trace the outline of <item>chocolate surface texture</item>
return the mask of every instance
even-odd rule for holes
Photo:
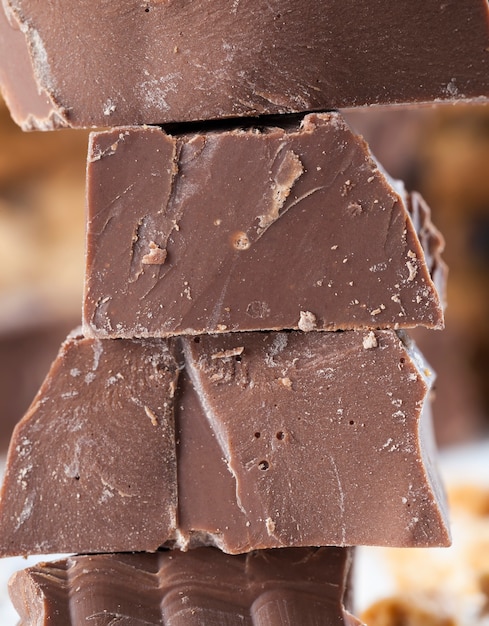
[[[463,100],[489,97],[489,12],[486,0],[427,0],[422,3],[367,0],[355,2],[340,0],[271,0],[237,1],[207,0],[197,3],[178,0],[121,0],[116,7],[94,0],[82,3],[54,1],[48,3],[31,0],[3,0],[1,59],[11,55],[16,59],[4,64],[1,75],[2,89],[18,123],[26,129],[159,123],[341,108],[365,105]]]
[[[172,136],[155,127],[121,129],[93,134],[89,151],[87,265],[84,305],[84,334],[105,337],[161,336],[239,331],[296,329],[317,330],[424,326],[442,328],[445,268],[440,256],[444,241],[431,223],[428,209],[418,194],[407,195],[401,185],[386,176],[371,155],[365,142],[348,128],[339,114],[310,114],[281,128],[273,127],[212,131]]]
[[[186,553],[165,551],[153,554],[128,554],[76,556],[57,562],[41,564],[15,574],[10,583],[10,594],[21,619],[21,626],[35,625],[65,626],[88,623],[103,626],[113,624],[191,626],[295,626],[361,626],[348,610],[352,553],[350,549],[335,548],[270,550],[235,556],[226,555],[213,548],[201,548]]]
[[[0,555],[75,552],[154,551],[163,544],[183,548],[212,544],[231,554],[262,548],[325,545],[387,545],[410,546],[447,545],[449,541],[444,505],[433,456],[429,416],[425,402],[432,376],[413,345],[405,343],[394,331],[355,331],[332,333],[246,333],[163,340],[103,340],[72,337],[64,345],[32,407],[16,429],[10,448],[0,505]]]

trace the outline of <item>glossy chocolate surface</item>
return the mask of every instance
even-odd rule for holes
[[[407,196],[402,186],[384,175],[362,138],[353,134],[339,114],[309,115],[280,127],[221,130],[171,136],[156,128],[124,128],[92,135],[89,155],[87,263],[84,305],[84,333],[104,337],[161,336],[239,331],[296,329],[317,330],[424,326],[442,328],[445,267],[440,256],[444,241],[431,223],[428,209],[418,195]]]
[[[443,495],[437,476],[426,399],[433,376],[414,347],[403,342],[394,331],[330,333],[245,333],[166,340],[105,340],[70,338],[65,344],[35,401],[13,435],[0,504],[0,555],[75,552],[152,551],[164,544],[184,548],[210,544],[230,553],[243,553],[254,549],[322,545],[387,545],[410,546],[447,545],[449,539]]]
[[[159,624],[169,626],[255,626],[360,626],[360,622],[348,611],[351,586],[350,568],[353,555],[352,550],[339,548],[283,549],[252,552],[246,555],[228,556],[213,548],[200,548],[186,553],[165,551],[152,554],[115,554],[71,557],[63,561],[41,564],[15,574],[10,583],[10,594],[21,619],[21,625],[77,626],[86,623],[104,626],[120,623],[136,626]]]
[[[81,127],[171,122],[341,108],[377,104],[408,103],[464,100],[489,96],[489,10],[486,0],[427,0],[420,2],[317,0],[205,0],[197,3],[179,0],[119,0],[116,5],[95,0],[82,2],[19,0],[3,0],[0,47],[2,89],[17,121],[25,128]],[[6,56],[12,56],[16,62],[2,62]]]

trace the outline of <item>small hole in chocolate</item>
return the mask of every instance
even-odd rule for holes
[[[403,364],[405,363],[405,358],[403,357],[400,358],[400,363]]]
[[[276,438],[279,440],[283,440],[285,437],[285,433],[282,431],[278,431],[276,434]]]
[[[260,438],[261,434],[261,433],[257,431],[257,432],[254,433],[255,438],[258,438],[256,439]]]
[[[263,471],[268,470],[269,466],[269,464],[265,459],[258,464],[259,469]]]
[[[194,337],[193,341],[198,344],[199,342],[200,344],[200,337]]]
[[[350,425],[354,425],[355,421],[354,423],[354,420],[350,420],[349,423]]]
[[[75,480],[80,480],[80,476],[78,475],[76,475],[74,476]]]
[[[249,249],[250,245],[250,241],[246,233],[240,231],[233,234],[232,240],[232,244],[235,249],[240,251]]]
[[[235,358],[235,359],[237,362],[241,362],[242,358],[240,355],[237,355]]]

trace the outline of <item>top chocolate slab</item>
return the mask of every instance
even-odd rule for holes
[[[443,327],[442,301],[445,267],[440,257],[443,241],[430,222],[428,210],[418,195],[409,196],[383,173],[362,138],[354,135],[338,113],[306,115],[303,120],[289,120],[285,127],[240,128],[169,136],[157,127],[128,127],[92,134],[88,168],[88,209],[87,266],[84,305],[84,333],[91,336],[121,338],[281,329],[322,330],[370,328]]]
[[[463,100],[489,97],[489,12],[487,0],[430,0],[411,2],[393,2],[389,0],[204,0],[198,3],[187,0],[121,0],[116,3],[87,0],[83,4],[65,1],[3,0],[0,21],[0,84],[16,121],[25,129],[67,127],[109,126],[211,119],[383,104]]]

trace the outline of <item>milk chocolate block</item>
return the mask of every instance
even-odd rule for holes
[[[315,626],[327,624],[333,626],[360,626],[360,622],[350,613],[351,595],[350,568],[353,556],[351,549],[328,547],[268,550],[253,552],[246,555],[229,556],[213,548],[201,548],[186,553],[165,551],[152,554],[121,554],[73,556],[61,561],[40,564],[15,574],[9,583],[10,595],[24,625],[76,626],[87,623],[108,626],[117,622],[134,625],[211,626]]]
[[[175,361],[166,344],[131,342],[81,342],[73,338],[65,342],[30,410],[18,426],[18,439],[11,445],[16,467],[13,487],[17,494],[6,487],[1,505],[8,519],[3,540],[15,539],[31,526],[37,552],[53,552],[47,547],[59,543],[70,553],[89,539],[96,546],[114,546],[113,550],[138,549],[147,544],[146,535],[156,532],[165,537],[175,529],[177,505],[175,437],[171,399],[177,378]],[[10,511],[11,497],[20,498],[21,504]],[[86,481],[86,471],[90,476],[90,485]],[[20,552],[30,552],[28,545]],[[121,530],[119,538],[116,531],[119,526]]]
[[[157,127],[125,128],[92,134],[88,162],[88,214],[87,263],[84,308],[84,334],[102,337],[161,336],[239,331],[296,329],[313,330],[415,326],[442,327],[445,266],[439,257],[444,241],[431,223],[429,213],[419,196],[409,196],[382,172],[361,137],[354,135],[338,113],[308,115],[285,126],[212,131],[170,136]],[[425,255],[412,219],[423,236]]]
[[[393,331],[296,333],[245,333],[164,340],[99,340],[73,336],[67,340],[31,408],[13,433],[0,503],[0,552],[2,556],[30,553],[152,551],[165,544],[184,549],[201,545],[214,545],[231,554],[264,548],[330,545],[379,545],[412,546],[446,545],[449,541],[443,498],[434,463],[429,416],[423,409],[432,375],[416,350]]]
[[[382,104],[464,100],[489,96],[489,12],[487,0],[429,0],[415,2],[320,0],[204,0],[198,3],[173,0],[120,0],[116,6],[95,0],[80,3],[72,1],[3,0],[0,46],[2,90],[18,123],[27,129],[172,122]]]

